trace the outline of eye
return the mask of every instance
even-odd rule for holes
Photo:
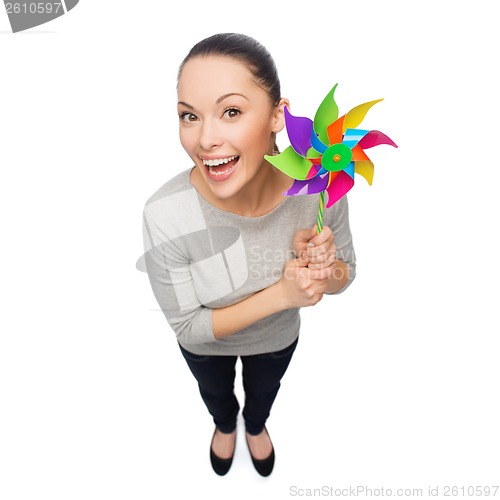
[[[192,113],[188,112],[184,112],[179,115],[179,119],[184,122],[188,122],[191,123],[196,121],[197,119],[196,115],[195,115]]]
[[[235,108],[229,108],[224,111],[224,116],[230,119],[234,119],[235,118],[241,114],[241,112],[239,109]]]

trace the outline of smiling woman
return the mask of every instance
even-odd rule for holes
[[[280,98],[274,106],[268,92],[258,84],[248,66],[234,61],[232,57],[210,54],[202,56],[193,56],[183,63],[178,84],[178,109],[180,120],[180,138],[182,145],[197,167],[193,173],[192,182],[211,203],[224,210],[248,216],[254,216],[270,210],[284,200],[281,191],[289,185],[289,177],[270,168],[263,155],[273,153],[275,134],[284,128],[283,108],[289,100]],[[224,78],[207,78],[207,75],[224,75]]]
[[[180,66],[177,85],[180,141],[194,165],[168,181],[147,200],[144,210],[145,265],[155,296],[176,336],[181,351],[199,386],[200,393],[216,425],[210,447],[210,458],[214,471],[220,475],[226,474],[231,466],[235,450],[237,417],[240,407],[234,393],[236,359],[241,358],[245,403],[242,413],[245,424],[246,440],[254,466],[265,477],[273,471],[275,452],[266,425],[283,377],[297,345],[300,326],[300,308],[316,305],[326,294],[342,293],[355,277],[355,258],[349,226],[347,201],[345,197],[323,213],[323,230],[318,234],[308,221],[315,220],[319,195],[285,197],[282,193],[290,187],[291,179],[263,158],[276,152],[275,137],[284,127],[284,106],[290,103],[280,95],[280,85],[274,61],[263,46],[248,36],[229,33],[215,35],[196,44]]]

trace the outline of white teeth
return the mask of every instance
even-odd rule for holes
[[[224,158],[220,159],[208,160],[203,159],[203,164],[206,166],[216,166],[228,163],[230,161],[238,157],[237,155],[232,157]]]
[[[217,172],[212,169],[210,165],[209,170],[210,174],[216,176],[222,175],[226,174],[230,172],[234,169],[234,166],[229,168],[230,169],[221,172]]]

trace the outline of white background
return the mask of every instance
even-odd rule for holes
[[[428,486],[500,485],[499,323],[498,162],[498,30],[493,1],[318,1],[314,2],[254,1],[185,2],[174,8],[164,1],[86,0],[57,21],[12,35],[4,9],[0,14],[0,187],[1,219],[0,496],[3,500],[217,498],[222,499],[289,498],[293,488],[351,487],[422,488],[426,497]],[[253,470],[241,427],[234,465],[223,479],[212,472],[207,454],[213,426],[170,329],[154,298],[146,275],[134,267],[142,251],[141,216],[145,200],[164,182],[191,165],[178,140],[175,85],[178,66],[193,44],[212,33],[237,31],[255,37],[270,50],[279,68],[283,95],[289,97],[293,114],[310,117],[335,82],[341,113],[365,101],[385,97],[367,115],[362,128],[382,130],[400,147],[381,146],[369,151],[376,168],[372,187],[360,177],[350,194],[351,224],[358,261],[358,277],[346,294],[324,298],[316,307],[302,309],[301,339],[267,424],[278,456],[273,474],[265,480]],[[277,142],[283,147],[288,144],[285,131]]]

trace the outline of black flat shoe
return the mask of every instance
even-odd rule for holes
[[[247,435],[246,436],[247,444],[253,464],[257,472],[262,476],[267,477],[272,473],[275,461],[275,453],[274,448],[272,444],[272,449],[270,454],[267,458],[263,459],[256,459],[251,453]],[[269,434],[266,428],[264,428],[269,437]]]
[[[234,449],[232,456],[226,459],[221,458],[216,455],[213,451],[212,447],[213,441],[217,428],[216,428],[213,435],[210,447],[210,459],[212,467],[216,474],[222,476],[226,474],[229,470],[232,464],[234,455]],[[236,446],[236,439],[235,441],[235,448]]]

